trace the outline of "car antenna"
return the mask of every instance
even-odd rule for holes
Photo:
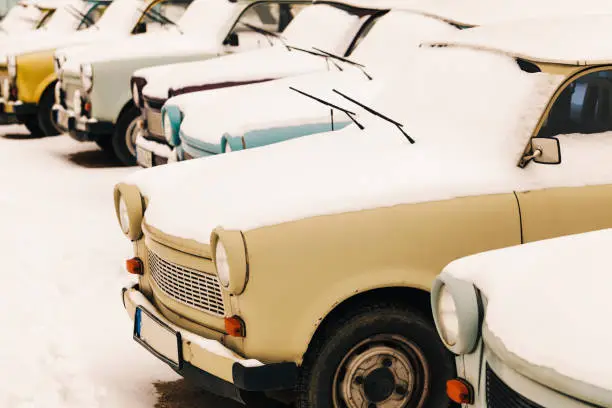
[[[356,124],[362,131],[366,128],[354,118],[355,113],[344,108],[340,107],[322,99],[315,96],[307,93],[291,86],[288,88],[318,102],[322,104],[338,110],[346,114],[352,122]]]
[[[370,113],[387,121],[395,125],[411,144],[415,144],[415,140],[405,132],[403,128],[403,124],[400,123],[378,112],[362,103],[361,103],[350,97],[335,89],[333,91],[348,100],[352,102],[361,107]]]
[[[367,73],[365,69],[365,65],[356,62],[346,58],[336,55],[324,50],[320,49],[316,47],[312,47],[313,49],[330,57],[338,60],[352,65],[359,69],[369,80],[373,80],[373,77],[369,74]]]

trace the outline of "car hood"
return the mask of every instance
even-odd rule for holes
[[[536,381],[563,393],[600,406],[612,406],[612,358],[609,353],[609,340],[612,336],[612,330],[607,322],[612,310],[612,300],[609,295],[612,278],[608,270],[612,260],[612,230],[605,230],[532,243],[471,256],[453,262],[446,267],[444,273],[474,284],[487,299],[484,327],[484,341],[505,363]]]
[[[380,80],[369,81],[359,72],[324,72],[239,87],[221,89],[216,92],[199,92],[178,96],[167,100],[166,105],[176,105],[182,113],[184,119],[181,125],[181,132],[193,139],[212,144],[220,144],[223,137],[230,136],[241,136],[250,131],[318,123],[330,120],[330,107],[324,105],[294,91],[288,87],[293,87],[357,113],[360,109],[331,90],[335,88],[365,103],[372,98],[381,87]],[[337,122],[351,120],[339,111],[334,111]]]
[[[84,30],[68,33],[59,33],[43,31],[38,31],[28,34],[23,40],[13,44],[11,43],[0,55],[0,60],[4,59],[8,55],[15,55],[47,51],[62,47],[67,47],[79,44],[95,41],[99,41],[113,38],[118,36],[118,34],[105,31],[100,31],[93,29]]]
[[[67,72],[80,72],[80,64],[87,63],[106,62],[168,56],[190,56],[194,54],[214,54],[218,52],[218,47],[199,38],[189,35],[176,32],[161,32],[136,35],[120,39],[64,49],[60,52],[67,58],[63,69]]]
[[[241,83],[281,78],[283,77],[327,69],[326,59],[297,51],[289,51],[281,45],[264,49],[228,55],[210,60],[161,66],[136,71],[133,76],[145,78],[148,84],[143,88],[143,94],[148,97],[159,99],[167,99],[169,90],[177,91],[186,88],[218,84],[235,83]]]

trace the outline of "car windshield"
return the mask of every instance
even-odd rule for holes
[[[48,30],[58,31],[63,30],[81,29],[91,25],[97,21],[102,15],[106,8],[106,4],[93,2],[83,2],[83,4],[78,7],[72,4],[67,4],[63,5],[57,9],[44,25],[43,27]]]
[[[2,21],[1,20],[0,27],[6,31],[18,31],[31,29],[39,23],[44,15],[52,11],[49,10],[41,10],[35,7],[18,4],[12,7]]]
[[[139,20],[139,25],[146,25],[146,32],[153,32],[166,29],[178,29],[178,31],[183,32],[178,22],[188,8],[191,3],[191,0],[163,0],[144,10],[144,16]]]
[[[236,3],[225,0],[195,0],[189,6],[182,16],[177,22],[181,30],[186,33],[193,33],[202,38],[225,36],[227,32],[220,33],[220,31],[227,31],[227,26],[232,23],[231,18],[237,11],[240,6]]]
[[[113,0],[102,17],[99,20],[96,25],[100,30],[117,31],[131,31],[142,14],[141,10],[147,8],[147,2],[143,0]]]

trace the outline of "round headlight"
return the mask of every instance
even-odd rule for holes
[[[170,116],[166,111],[163,116],[163,125],[164,135],[168,143],[172,146],[174,146],[174,138],[173,129]]]
[[[82,112],[82,104],[81,95],[80,91],[76,90],[73,96],[73,107],[74,113],[78,116],[80,116]]]
[[[83,89],[87,92],[90,91],[93,85],[93,69],[91,65],[92,64],[82,64],[81,67],[81,80]]]
[[[15,79],[17,74],[16,61],[16,57],[13,55],[9,55],[7,58],[7,66],[8,74],[10,79],[13,80]]]
[[[133,100],[135,105],[138,107],[140,106],[140,98],[137,84],[135,83],[133,83],[132,90]]]
[[[451,346],[456,344],[459,333],[459,322],[457,314],[457,308],[454,300],[446,285],[445,285],[440,289],[438,301],[438,321],[440,328],[440,333],[445,343]]]
[[[230,269],[226,250],[223,244],[219,240],[216,245],[215,252],[215,263],[219,279],[222,285],[226,288],[228,288],[230,284]]]
[[[125,234],[129,234],[130,228],[130,222],[128,210],[126,202],[123,196],[120,198],[119,205],[119,217],[120,225],[122,229]]]
[[[448,273],[443,272],[434,283],[431,294],[431,304],[435,323],[439,334],[446,347],[455,354],[468,354],[474,350],[480,337],[480,330],[482,311],[482,305],[480,299],[480,295],[473,284],[456,278]]]

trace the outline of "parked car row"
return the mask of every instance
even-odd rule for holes
[[[93,141],[124,163],[152,167],[132,174],[114,187],[114,203],[120,227],[135,249],[125,266],[138,282],[123,289],[122,302],[134,323],[133,338],[180,374],[218,394],[244,403],[263,394],[292,402],[299,408],[381,408],[469,406],[486,407],[612,407],[605,338],[610,334],[602,319],[612,308],[605,295],[612,206],[612,49],[604,39],[612,35],[612,6],[608,0],[559,1],[555,0],[115,0],[72,5],[67,30],[53,35],[32,33],[34,40],[5,47],[6,64],[0,67],[3,119],[15,118],[36,135],[67,133],[78,141]]]

